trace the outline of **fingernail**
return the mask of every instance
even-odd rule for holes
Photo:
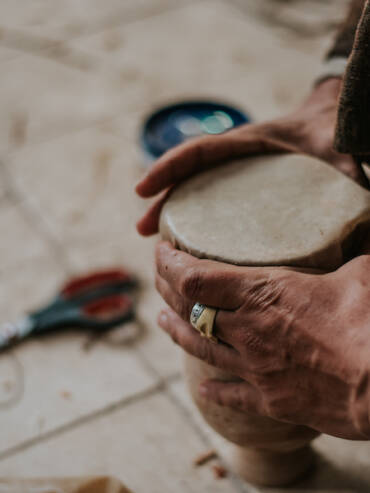
[[[204,397],[207,397],[208,393],[208,389],[206,385],[205,384],[201,384],[199,387],[199,394]]]

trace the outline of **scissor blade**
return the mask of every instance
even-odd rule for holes
[[[27,316],[14,323],[5,323],[0,326],[0,348],[4,348],[15,342],[24,338],[31,333],[34,328],[34,320],[30,317]]]

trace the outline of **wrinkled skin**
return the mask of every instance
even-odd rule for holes
[[[170,308],[159,315],[159,325],[186,351],[210,364],[241,377],[246,383],[204,382],[200,390],[204,397],[225,405],[292,423],[309,426],[319,431],[349,439],[363,439],[370,436],[369,421],[362,416],[362,386],[368,375],[370,350],[370,256],[365,255],[353,260],[335,272],[321,275],[301,272],[282,268],[262,268],[240,267],[207,260],[200,260],[173,248],[169,243],[162,242],[158,244],[156,259],[157,268],[156,287]],[[188,322],[195,301],[219,308],[215,322],[215,333],[220,341],[217,345],[201,338]]]
[[[369,404],[370,321],[370,255],[361,255],[333,273],[313,273],[278,267],[239,267],[212,261],[198,259],[175,249],[168,243],[160,242],[157,248],[156,263],[156,287],[170,308],[160,313],[159,324],[184,350],[208,363],[242,378],[244,382],[205,381],[199,391],[205,398],[226,406],[296,424],[302,424],[332,435],[352,439],[370,439]],[[158,232],[158,219],[162,205],[170,188],[196,172],[232,158],[267,152],[300,152],[321,158],[362,185],[368,186],[363,170],[350,156],[339,154],[332,150],[337,100],[341,84],[340,79],[330,79],[317,87],[305,103],[293,114],[269,123],[244,126],[223,135],[193,140],[169,152],[157,162],[136,188],[140,196],[149,197],[162,194],[139,222],[138,229],[141,234],[148,235]],[[216,345],[202,338],[188,323],[191,309],[196,301],[219,309],[215,322],[215,332],[220,341]],[[370,253],[369,240],[363,247],[363,253]]]

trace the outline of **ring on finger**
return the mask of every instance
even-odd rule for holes
[[[199,332],[201,336],[206,338],[212,342],[217,344],[218,340],[217,337],[213,335],[214,323],[217,312],[217,309],[206,306],[197,302],[194,305],[191,311],[190,320],[191,325]]]

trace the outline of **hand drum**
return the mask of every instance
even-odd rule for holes
[[[160,222],[161,235],[175,246],[197,257],[217,260],[233,264],[249,266],[291,266],[333,271],[354,255],[363,232],[370,223],[370,193],[328,165],[316,159],[300,155],[277,155],[249,158],[225,164],[192,177],[174,190],[162,211]],[[186,356],[185,375],[193,398],[206,421],[219,433],[234,444],[232,467],[244,478],[257,484],[276,486],[290,483],[306,472],[312,461],[310,443],[319,433],[308,428],[283,423],[267,418],[243,413],[205,401],[198,393],[199,383],[208,378],[231,380],[237,379],[190,356]]]

